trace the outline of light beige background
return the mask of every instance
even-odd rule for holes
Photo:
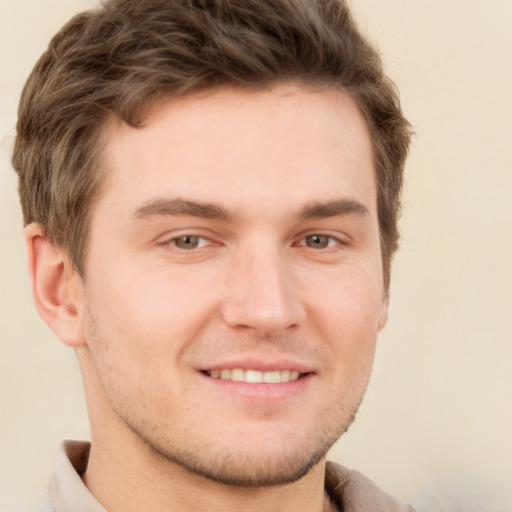
[[[394,268],[390,322],[380,339],[373,378],[356,423],[332,451],[331,458],[361,470],[386,489],[407,500],[450,500],[453,493],[462,493],[475,504],[469,493],[493,495],[493,505],[478,510],[509,510],[500,500],[512,487],[512,0],[351,0],[361,26],[382,49],[388,71],[400,87],[404,107],[417,132],[407,170],[402,247]],[[73,14],[96,3],[92,0],[0,0],[0,444],[0,510],[30,502],[42,494],[51,468],[55,445],[64,437],[88,437],[88,428],[78,366],[72,353],[63,347],[36,316],[25,275],[20,213],[16,196],[16,180],[8,162],[19,93],[26,76],[52,35]]]

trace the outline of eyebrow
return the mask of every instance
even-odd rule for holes
[[[208,219],[228,221],[233,219],[233,215],[223,208],[217,205],[186,200],[177,198],[179,199],[158,199],[149,201],[136,210],[134,216],[137,220],[156,216],[175,215],[188,215]]]
[[[325,202],[316,202],[305,208],[301,213],[300,217],[304,220],[308,220],[333,217],[338,216],[352,215],[361,216],[369,216],[370,213],[367,207],[361,203],[357,201],[349,199],[339,199]]]
[[[233,221],[235,216],[220,206],[209,203],[203,203],[179,198],[173,199],[163,199],[151,200],[144,204],[135,211],[134,217],[141,220],[150,217],[171,215],[176,216],[185,215],[208,219],[226,221]],[[309,220],[349,215],[366,216],[370,214],[368,208],[361,203],[357,201],[349,199],[339,199],[323,202],[315,202],[304,208],[299,214],[299,218],[303,220]]]

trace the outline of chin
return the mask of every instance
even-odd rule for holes
[[[329,443],[329,445],[307,455],[294,453],[278,454],[274,453],[266,457],[260,453],[255,456],[245,456],[233,454],[224,454],[213,457],[205,455],[199,456],[184,453],[176,454],[160,454],[170,462],[179,466],[187,471],[196,475],[224,485],[249,488],[254,487],[265,487],[278,486],[293,483],[304,477],[326,455],[327,451],[333,443]]]
[[[298,481],[310,472],[326,455],[328,451],[349,425],[344,424],[342,428],[318,428],[314,434],[305,435],[305,432],[297,432],[298,435],[290,435],[285,439],[245,438],[246,443],[235,444],[236,436],[227,438],[232,442],[212,449],[213,443],[202,443],[194,446],[189,443],[177,443],[173,446],[158,446],[144,438],[143,440],[153,454],[166,464],[171,464],[190,473],[224,485],[249,488],[254,487],[267,487],[285,485]],[[188,449],[182,448],[188,445]]]

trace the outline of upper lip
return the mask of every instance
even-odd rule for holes
[[[312,366],[298,361],[287,358],[274,358],[266,360],[259,358],[240,358],[236,359],[231,359],[215,363],[210,366],[205,366],[200,369],[203,371],[213,370],[234,369],[255,370],[265,372],[284,370],[298,371],[301,374],[310,373],[314,371]]]

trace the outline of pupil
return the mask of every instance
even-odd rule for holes
[[[192,236],[184,236],[182,237],[177,239],[175,243],[180,248],[184,249],[188,249],[195,248],[198,244],[198,237]]]
[[[328,243],[328,237],[321,235],[312,235],[308,237],[307,238],[308,244],[310,247],[323,248],[327,247]]]

